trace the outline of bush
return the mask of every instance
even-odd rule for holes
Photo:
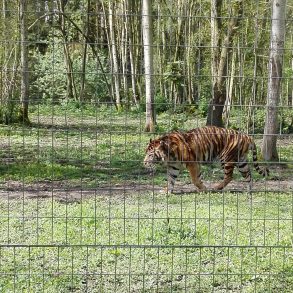
[[[43,102],[47,100],[59,102],[62,99],[67,99],[66,94],[66,68],[64,62],[64,57],[62,44],[55,39],[54,45],[49,45],[49,46],[45,54],[39,52],[35,53],[34,60],[35,58],[34,74],[32,77],[32,100]],[[84,96],[85,100],[89,100],[96,99],[103,102],[108,96],[108,91],[106,83],[102,75],[101,71],[97,69],[96,61],[90,53],[86,65],[85,89]],[[78,94],[80,90],[81,78],[81,67],[82,63],[81,52],[77,51],[73,59],[72,58],[75,84],[77,92]],[[99,58],[105,63],[103,56]]]
[[[260,133],[262,134],[264,131],[266,116],[266,111],[265,106],[261,108],[257,108],[253,110],[252,116],[250,120],[249,127],[250,128],[249,132]],[[279,127],[282,133],[285,134],[293,133],[293,108],[280,108],[278,114],[279,123]],[[242,112],[238,109],[234,108],[231,112],[230,123],[230,127],[236,129],[240,128],[246,131],[246,129],[248,122],[249,116],[247,112],[248,109],[244,109],[247,111]],[[240,117],[241,123],[238,122]]]
[[[158,94],[155,97],[155,110],[157,114],[165,112],[172,107],[172,103],[169,102],[165,96]]]
[[[154,100],[155,106],[154,106],[156,114],[164,113],[165,112],[172,107],[173,104],[168,101],[167,98],[159,94],[157,94],[154,98]],[[146,110],[146,101],[145,97],[142,97],[140,101],[139,107],[139,111],[141,112],[145,112]]]

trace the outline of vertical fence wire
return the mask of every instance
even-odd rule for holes
[[[12,115],[19,108],[20,82],[22,72],[18,59],[19,41],[17,4],[3,2],[0,59],[1,63],[0,154],[0,292],[223,292],[291,292],[293,288],[292,252],[293,212],[293,169],[292,51],[292,6],[287,9],[282,86],[279,110],[278,150],[279,162],[266,162],[260,157],[265,116],[268,73],[270,17],[269,8],[258,1],[251,3],[240,1],[243,11],[241,15],[233,16],[234,3],[224,0],[220,17],[223,39],[232,16],[240,19],[228,48],[224,88],[226,92],[224,110],[225,126],[250,134],[257,144],[261,165],[268,165],[271,170],[271,177],[263,179],[254,171],[252,192],[235,169],[233,181],[223,191],[217,192],[211,189],[224,177],[218,162],[202,163],[202,178],[208,188],[208,192],[197,192],[184,168],[176,181],[174,193],[163,191],[167,184],[168,168],[158,165],[155,173],[149,174],[142,165],[149,140],[177,130],[184,131],[205,125],[212,91],[211,55],[213,50],[210,41],[210,5],[205,1],[174,1],[164,3],[153,1],[154,64],[155,106],[157,125],[154,133],[145,133],[145,108],[143,50],[140,4],[132,1],[101,1],[95,4],[90,1],[77,1],[75,8],[70,2],[64,6],[65,12],[61,13],[62,1],[36,1],[35,7],[29,0],[25,15],[32,26],[28,33],[30,88],[29,124],[24,123]],[[122,106],[118,111],[113,102],[118,94],[122,96]],[[113,20],[109,20],[108,5],[115,5],[111,8]],[[110,21],[114,21],[115,30],[110,32]],[[63,16],[66,28],[60,29]],[[82,73],[82,60],[86,60],[85,69]],[[82,90],[82,99],[77,96]]]

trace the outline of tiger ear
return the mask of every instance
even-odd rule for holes
[[[152,139],[150,137],[150,143],[152,143]]]

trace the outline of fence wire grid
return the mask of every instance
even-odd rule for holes
[[[280,0],[277,7],[285,6],[283,23],[284,41],[279,51],[282,68],[276,106],[278,117],[276,159],[265,161],[263,143],[266,116],[272,108],[268,104],[272,44],[273,8],[277,1],[205,1],[199,0],[177,1],[21,1],[3,1],[1,16],[0,81],[1,92],[0,123],[0,292],[273,292],[293,292],[293,286],[293,105],[293,32],[292,5]],[[236,129],[251,136],[256,143],[260,165],[270,168],[270,176],[263,178],[253,169],[252,154],[249,158],[253,181],[252,190],[236,169],[230,183],[221,191],[214,191],[213,186],[223,180],[224,173],[219,162],[204,163],[201,167],[202,179],[207,188],[206,192],[198,192],[184,167],[176,181],[173,194],[162,190],[167,186],[167,168],[159,164],[155,173],[151,174],[142,165],[149,140],[176,130],[185,131],[206,125],[209,115],[212,120],[218,106],[222,107],[221,119],[224,127]],[[147,111],[151,103],[156,127],[150,132],[146,131],[148,120]],[[145,45],[147,34],[151,43],[150,58],[152,67],[147,69]],[[217,102],[213,86],[216,82],[222,96]],[[146,88],[150,81],[153,100],[149,101]]]

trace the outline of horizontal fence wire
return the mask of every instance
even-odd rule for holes
[[[287,1],[284,14],[284,42],[279,42],[281,75],[273,77],[273,84],[279,83],[277,102],[270,104],[271,85],[272,33],[274,2],[225,1],[97,1],[3,1],[0,21],[0,292],[203,292],[293,292],[293,114],[292,57],[293,43],[292,8]],[[200,155],[182,159],[179,169],[172,148],[165,152],[167,164],[155,161],[153,169],[146,167],[145,157],[149,144],[168,135],[184,136],[187,132],[211,124],[208,119],[236,132],[226,140],[235,143],[234,170],[232,181],[222,190],[215,190],[229,170],[220,161],[220,154],[212,158],[217,144],[208,142]],[[241,139],[246,134],[254,141],[260,168],[271,170],[264,177],[256,171],[252,152],[248,153],[247,166],[243,167]],[[202,192],[196,187],[186,167],[193,164],[201,167],[197,174],[208,189]],[[198,137],[186,145],[192,154],[201,153],[192,144],[198,145],[218,135],[218,131]],[[267,160],[265,142],[266,137],[276,141],[275,158]],[[273,133],[266,132],[271,117],[273,111],[277,120]],[[146,44],[145,19],[150,18],[150,44]],[[145,62],[147,58],[145,47],[151,48],[151,70]],[[250,168],[252,181],[246,180],[241,169]],[[149,14],[143,11],[145,2],[153,2]],[[149,78],[152,85],[149,98],[147,88]],[[176,180],[171,194],[170,179]],[[152,114],[154,127],[147,125]],[[183,157],[184,150],[177,153]]]
[[[155,247],[151,246],[145,247],[96,247],[82,246],[52,247],[48,246],[42,247],[0,247],[0,259],[2,263],[9,260],[9,270],[4,271],[1,265],[1,275],[7,280],[11,280],[11,289],[17,291],[24,287],[34,290],[45,290],[54,282],[58,289],[58,282],[63,281],[59,285],[64,290],[72,291],[77,290],[93,292],[126,292],[154,290],[160,292],[166,290],[200,291],[220,290],[248,291],[277,290],[285,291],[291,288],[290,273],[292,252],[291,248],[262,246],[250,247],[175,247]]]

